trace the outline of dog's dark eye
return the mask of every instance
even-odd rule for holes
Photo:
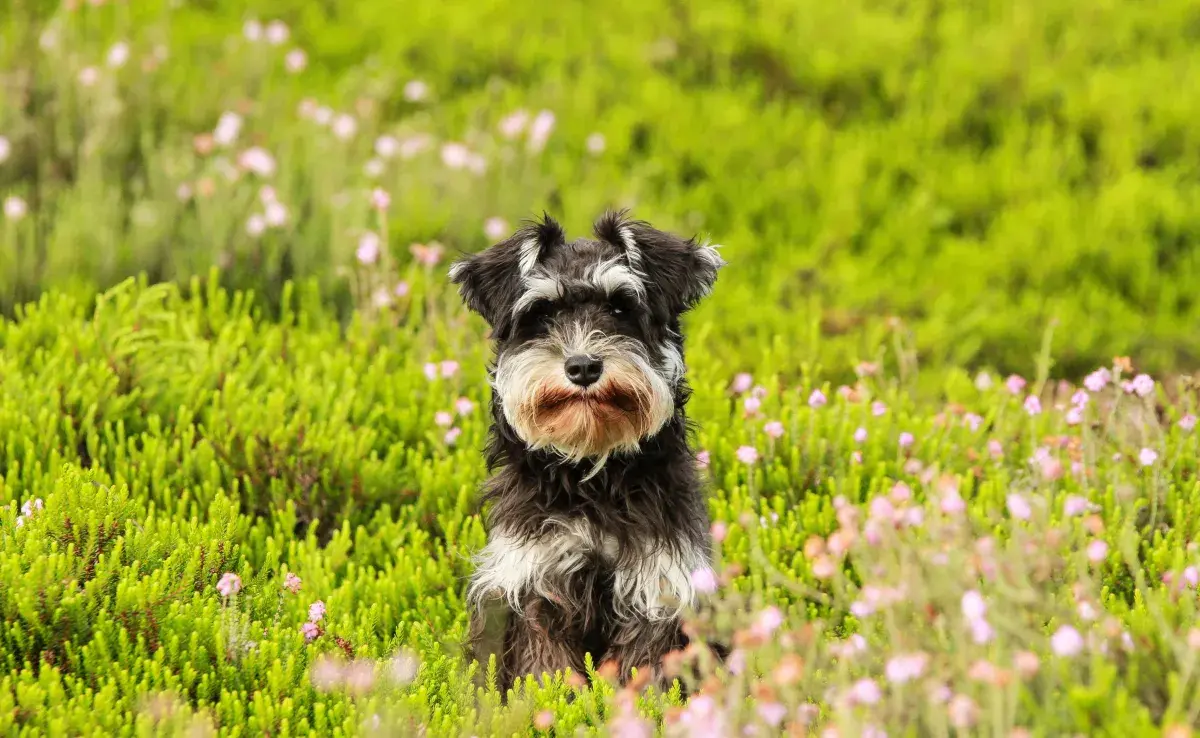
[[[608,307],[611,314],[615,316],[620,316],[628,314],[632,312],[634,306],[632,297],[623,291],[618,291],[609,298]]]
[[[555,305],[550,301],[545,299],[541,299],[531,305],[525,310],[520,319],[521,325],[527,329],[533,329],[544,328],[547,322],[553,315],[555,311]]]

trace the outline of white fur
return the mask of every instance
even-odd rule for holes
[[[631,229],[627,226],[622,226],[618,230],[621,239],[624,245],[628,262],[631,269],[640,277],[644,278],[641,268],[641,252]]]
[[[567,521],[551,519],[546,522],[541,535],[531,539],[522,539],[500,530],[491,532],[487,546],[475,557],[476,569],[468,591],[468,598],[478,605],[489,595],[503,597],[513,610],[521,610],[522,597],[530,593],[551,599],[555,594],[554,585],[581,571],[588,562],[588,554],[600,551],[606,552],[606,556],[615,554],[615,542],[603,540],[593,526],[582,519]]]
[[[698,248],[698,255],[702,258],[710,263],[713,267],[718,269],[726,265],[725,261],[717,250],[722,246],[714,244],[706,244]]]
[[[618,565],[614,579],[615,608],[617,616],[630,619],[639,617],[660,620],[676,617],[685,609],[695,605],[696,591],[692,581],[692,572],[710,568],[707,558],[701,550],[686,542],[677,547],[647,545],[636,556],[623,558],[633,560],[627,565]]]
[[[668,341],[664,341],[660,347],[660,353],[668,381],[673,385],[678,383],[684,375],[686,369],[682,355],[678,347]]]
[[[479,607],[487,597],[501,597],[513,610],[521,611],[523,599],[530,594],[553,600],[559,585],[587,567],[589,555],[598,554],[615,567],[614,588],[617,616],[625,618],[669,619],[695,604],[696,592],[692,582],[692,572],[710,567],[702,550],[688,544],[677,547],[641,543],[635,551],[621,551],[614,536],[603,533],[583,518],[547,520],[539,534],[530,538],[520,538],[502,530],[493,531],[486,546],[475,557],[476,569],[468,590],[469,601]]]
[[[515,316],[536,302],[541,299],[556,300],[561,298],[563,294],[563,285],[556,279],[540,272],[524,278],[527,290],[515,303],[512,311]]]
[[[519,247],[519,270],[522,275],[527,275],[531,273],[536,266],[541,247],[540,242],[535,238],[529,238],[522,242]]]
[[[467,261],[460,261],[451,265],[448,274],[451,280],[453,281],[458,279],[463,271],[467,266]]]
[[[615,260],[606,260],[597,264],[590,270],[588,278],[591,283],[609,295],[624,287],[631,289],[640,301],[645,298],[645,287],[641,279],[636,276],[631,269]]]

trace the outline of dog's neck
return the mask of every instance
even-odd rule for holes
[[[504,521],[505,527],[537,531],[547,518],[582,517],[620,537],[677,533],[681,524],[698,535],[706,530],[706,517],[695,456],[688,442],[689,426],[684,409],[688,392],[682,387],[673,417],[653,436],[643,440],[637,450],[611,454],[597,472],[594,458],[571,463],[551,449],[530,450],[504,418],[503,410],[494,399],[492,407],[493,420],[486,457],[492,477],[484,494],[484,502],[491,503],[490,522]]]

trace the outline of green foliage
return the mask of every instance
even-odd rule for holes
[[[1200,111],[1190,72],[1200,59],[1194,37],[1200,11],[1186,0],[1143,6],[1107,2],[1080,12],[1071,0],[961,3],[859,1],[835,8],[819,2],[685,5],[628,0],[568,8],[540,3],[440,4],[398,12],[386,2],[319,4],[274,0],[252,4],[258,18],[286,20],[291,34],[282,46],[242,38],[242,3],[68,3],[56,12],[26,0],[0,20],[0,62],[12,81],[0,89],[0,134],[11,139],[13,154],[0,168],[0,194],[25,197],[32,213],[0,234],[0,297],[6,310],[52,286],[87,291],[145,271],[153,281],[190,278],[220,264],[225,285],[254,288],[267,305],[278,305],[282,283],[294,276],[320,278],[326,298],[345,315],[363,278],[352,274],[354,246],[363,230],[379,230],[396,265],[411,275],[409,245],[437,240],[451,251],[483,247],[485,218],[515,221],[548,208],[577,233],[606,207],[627,205],[662,227],[705,232],[725,245],[732,267],[704,312],[715,319],[710,348],[726,363],[748,368],[769,346],[789,369],[816,359],[840,374],[886,338],[892,317],[902,320],[924,367],[989,364],[1006,373],[1028,366],[1041,333],[1053,324],[1058,374],[1077,377],[1116,354],[1138,355],[1153,372],[1186,369],[1200,352],[1194,327],[1200,314],[1191,286],[1198,276],[1195,160],[1200,150],[1194,122]],[[541,152],[501,134],[501,121],[516,110],[554,112],[554,128]],[[245,232],[267,181],[287,212],[286,222],[255,238]],[[419,154],[378,162],[378,175],[365,174],[380,134],[429,143]],[[197,146],[228,110],[246,120],[234,145]],[[460,141],[487,163],[479,173],[444,166],[438,148]],[[264,178],[238,167],[239,156],[251,145],[265,147],[278,166]],[[319,104],[357,123],[346,141],[312,119]],[[377,185],[392,194],[386,223],[372,216],[366,192]],[[283,60],[292,47],[307,51],[307,69],[290,75]],[[105,59],[118,40],[130,43],[129,61],[111,69]],[[412,79],[428,87],[421,100],[404,92]],[[590,154],[591,135],[603,135],[604,151]],[[89,66],[97,80],[79,82]]]
[[[1173,734],[1200,721],[1198,454],[1193,383],[1163,380],[1150,395],[1119,389],[1128,367],[1070,421],[1074,387],[1053,384],[1132,354],[1140,370],[1176,376],[1200,355],[1196,200],[1198,13],[1195,3],[941,2],[780,3],[432,4],[255,2],[252,13],[287,23],[285,43],[246,38],[242,3],[14,1],[0,17],[0,354],[0,735],[632,735],[652,723],[674,736],[697,722],[710,732],[773,731],[947,735],[972,728],[1006,735]],[[505,700],[486,684],[489,667],[465,661],[463,585],[485,537],[476,506],[487,417],[486,334],[445,282],[445,261],[546,208],[580,234],[604,208],[626,206],[661,227],[712,236],[729,261],[711,298],[687,319],[692,404],[719,538],[720,587],[689,623],[700,634],[734,642],[736,669],[717,669],[701,648],[678,657],[698,667],[706,700],[617,689],[601,670],[525,683]],[[1035,375],[1025,391],[979,381],[978,368]],[[965,617],[964,597],[977,590],[987,603],[988,639]],[[919,679],[892,679],[893,660],[924,655]],[[228,112],[241,116],[236,136],[213,136]],[[539,112],[554,114],[543,143],[530,133]],[[1053,639],[1067,627],[1081,633],[1079,653]],[[735,372],[753,372],[752,392],[730,389]],[[863,679],[881,687],[880,702],[861,698]],[[287,70],[294,49],[307,53],[304,71]],[[1025,392],[1040,396],[1043,413],[1024,410]]]
[[[475,678],[488,667],[465,663],[459,645],[466,623],[461,587],[484,537],[473,496],[484,472],[478,450],[486,429],[482,340],[462,330],[438,338],[431,326],[463,325],[461,310],[413,327],[401,315],[359,316],[342,331],[311,287],[283,289],[282,319],[262,318],[252,298],[215,288],[215,278],[189,287],[127,283],[88,302],[52,292],[0,327],[0,600],[1,632],[0,733],[133,735],[209,728],[223,734],[358,735],[375,724],[439,735],[528,734],[546,713],[559,731],[604,729],[615,713],[611,686],[576,693],[568,674],[543,687],[530,682],[504,705],[494,690],[476,691]],[[1196,590],[1161,584],[1195,575],[1197,437],[1171,425],[1159,425],[1138,395],[1093,395],[1085,425],[1069,427],[1046,393],[1047,413],[1030,419],[1008,391],[947,383],[956,403],[942,408],[912,401],[909,386],[876,375],[840,392],[825,384],[828,406],[810,407],[811,385],[763,388],[761,408],[747,415],[718,363],[699,351],[693,365],[700,447],[708,451],[712,515],[726,531],[720,549],[728,598],[699,613],[701,627],[743,639],[749,616],[768,604],[783,608],[794,623],[828,630],[806,650],[805,696],[817,696],[866,669],[878,679],[888,654],[919,648],[902,624],[931,606],[948,620],[935,634],[948,680],[979,658],[1004,665],[1017,647],[1039,652],[1045,665],[1035,680],[993,705],[982,690],[974,699],[989,718],[1057,734],[1118,725],[1139,733],[1194,714],[1197,652],[1184,642],[1196,612]],[[936,517],[939,496],[952,485],[968,503],[970,528],[929,526],[850,552],[836,576],[818,570],[852,506],[875,517],[879,500],[896,499],[899,481]],[[980,651],[953,627],[961,594],[982,576],[970,551],[986,533],[1000,542],[994,555],[1008,582],[988,584],[997,645]],[[1121,631],[1136,645],[1116,660],[1051,659],[1047,636],[1064,623],[1089,628],[1073,611],[1083,601],[1103,611],[1093,631],[1119,648]],[[899,633],[847,608],[880,580],[909,586],[913,613],[893,612]],[[850,632],[863,633],[878,652],[862,663],[822,666]],[[1027,462],[1039,453],[1084,465],[1056,481]],[[677,714],[678,696],[651,695],[636,710],[655,719]],[[888,716],[895,726],[947,727],[944,711]],[[948,577],[913,568],[913,557],[953,551]],[[1028,525],[999,514],[1013,493],[1029,499],[1035,512]],[[373,672],[375,689],[362,691],[326,657]],[[1062,513],[1071,494],[1098,506],[1084,522]],[[316,599],[327,608],[311,644],[301,630]],[[1089,564],[1080,554],[1096,538],[1110,546],[1103,563]],[[451,444],[434,415],[444,409],[462,432]],[[459,361],[451,376],[426,377],[425,363]],[[240,576],[241,590],[224,597],[217,586],[227,572]],[[1159,449],[1159,463],[1140,468],[1135,461],[1142,446]],[[740,445],[756,446],[763,458],[750,467],[736,457]],[[756,654],[765,674],[788,649]],[[785,432],[777,439],[763,431],[767,419],[779,419]],[[284,587],[290,573],[303,581],[298,595]],[[1186,408],[1169,407],[1165,421],[1172,425]],[[393,678],[404,658],[417,671]],[[916,438],[911,448],[897,445],[905,431]],[[977,429],[961,407],[980,413]]]

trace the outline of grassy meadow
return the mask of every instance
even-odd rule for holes
[[[1200,169],[1200,8],[1193,3],[853,1],[841,7],[816,2],[395,4],[149,0],[10,0],[0,29],[0,735],[541,736],[1190,736],[1200,724],[1200,529],[1194,368],[1200,353]],[[486,326],[465,311],[445,278],[448,260],[503,238],[523,219],[547,210],[578,235],[604,210],[621,206],[662,228],[710,236],[728,261],[712,296],[686,320],[695,440],[709,485],[720,575],[688,622],[694,636],[735,644],[723,668],[700,645],[670,658],[682,679],[699,665],[691,697],[616,687],[610,673],[561,674],[506,695],[476,685],[490,667],[463,660],[464,584],[484,537],[476,502],[488,402]]]

